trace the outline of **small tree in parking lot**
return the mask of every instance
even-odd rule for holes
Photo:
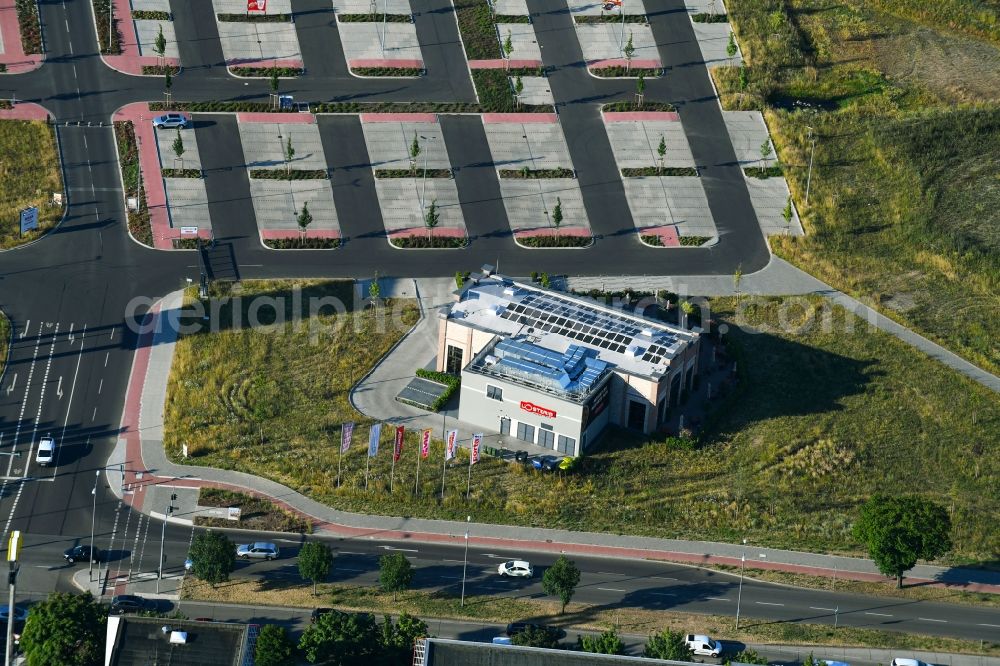
[[[618,655],[623,654],[624,650],[624,644],[614,628],[595,636],[578,636],[578,643],[579,649],[586,652],[594,653]]]
[[[657,152],[659,163],[659,168],[658,175],[661,174],[664,167],[665,156],[667,151],[667,147],[666,145],[665,138],[662,134],[661,137],[660,142],[657,148]]]
[[[192,570],[195,576],[213,585],[227,581],[235,566],[235,546],[224,534],[210,530],[198,534],[194,537],[190,550],[190,557],[193,563]]]
[[[635,47],[633,41],[633,34],[630,32],[627,43],[623,46],[622,52],[626,60],[626,72],[630,72],[631,61],[635,52]]]
[[[379,579],[381,588],[386,592],[392,592],[394,601],[399,591],[405,590],[409,587],[413,574],[412,566],[402,553],[396,552],[381,556],[379,562],[380,574]]]
[[[159,25],[159,30],[154,42],[153,49],[157,56],[159,65],[162,65],[166,46],[166,39],[163,33],[162,25]]]
[[[649,637],[643,652],[643,657],[680,661],[690,661],[693,653],[685,642],[683,634],[678,631],[674,631],[666,629]]]
[[[543,574],[542,583],[543,590],[549,595],[558,596],[561,602],[560,614],[565,613],[565,608],[574,595],[576,586],[579,584],[581,573],[573,561],[561,555],[552,566],[548,567]]]
[[[729,35],[726,49],[728,57],[732,60],[736,55],[738,51],[738,47],[735,39],[735,35],[733,31],[729,31]]]
[[[305,543],[300,550],[297,562],[300,575],[305,579],[311,581],[313,586],[313,595],[317,594],[317,583],[324,580],[328,577],[333,565],[333,553],[326,544],[316,541]]]
[[[176,137],[172,145],[172,149],[177,159],[180,160],[181,166],[181,170],[183,170],[183,155],[185,151],[184,143],[181,135],[180,128],[178,128]]]

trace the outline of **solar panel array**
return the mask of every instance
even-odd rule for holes
[[[499,314],[501,318],[532,327],[543,332],[549,332],[617,353],[624,353],[642,329],[633,319],[581,305],[550,294],[530,293],[518,301],[509,303],[504,311]],[[676,341],[675,337],[657,330],[657,340],[644,351],[642,360],[655,364],[661,363],[664,357],[669,357],[669,346]]]
[[[608,367],[607,363],[596,358],[594,350],[571,344],[564,355],[521,340],[505,339],[497,343],[492,352],[499,360],[492,370],[516,377],[533,384],[545,386],[570,393],[587,393],[604,374]]]

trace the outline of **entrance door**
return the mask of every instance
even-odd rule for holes
[[[646,405],[642,402],[634,400],[629,400],[629,405],[627,427],[631,429],[643,430],[645,425],[646,411]]]
[[[457,375],[460,374],[462,369],[463,351],[461,348],[452,345],[448,345],[447,349],[446,366],[446,373]]]

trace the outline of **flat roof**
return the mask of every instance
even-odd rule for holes
[[[426,638],[428,648],[426,666],[574,666],[580,664],[593,664],[597,666],[637,666],[668,665],[693,666],[686,662],[676,662],[632,656],[598,654],[561,649],[552,649],[462,641],[448,639]]]
[[[607,306],[588,299],[551,291],[500,276],[474,278],[447,315],[449,319],[504,337],[514,336],[538,347],[565,355],[573,355],[573,347],[596,351],[596,358],[624,372],[656,381],[666,372],[672,359],[682,352],[686,345],[698,337],[698,333],[683,329]]]
[[[120,622],[113,651],[111,666],[147,666],[151,664],[197,664],[201,666],[238,666],[242,665],[243,650],[249,626],[244,624],[140,617],[131,616],[111,619]],[[186,632],[186,643],[170,643],[171,632]],[[170,628],[165,633],[164,627]]]

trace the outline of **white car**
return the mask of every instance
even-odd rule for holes
[[[695,655],[717,657],[721,655],[723,651],[722,643],[704,635],[696,635],[690,634],[686,636],[685,642]]]
[[[529,562],[521,560],[512,560],[500,564],[498,567],[498,572],[501,576],[522,577],[533,577],[533,570],[532,566]]]
[[[891,666],[931,666],[928,664],[920,660],[909,658],[894,658],[891,663]]]
[[[46,436],[39,441],[36,457],[36,463],[40,466],[45,467],[54,463],[56,455],[56,445],[55,441],[52,437]]]

